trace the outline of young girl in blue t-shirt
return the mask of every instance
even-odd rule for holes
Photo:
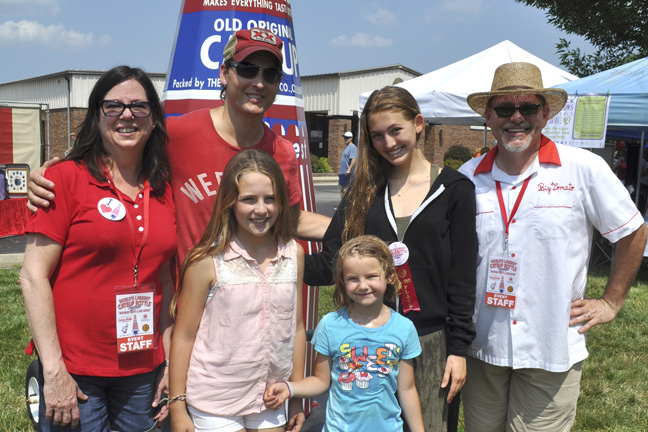
[[[402,431],[401,408],[410,430],[416,432],[424,430],[418,395],[415,385],[412,359],[422,352],[413,322],[383,304],[384,300],[394,301],[400,287],[391,254],[385,243],[376,237],[364,235],[353,239],[342,246],[336,258],[334,270],[335,283],[334,302],[338,310],[324,316],[315,331],[313,342],[317,355],[314,376],[295,382],[274,383],[265,393],[266,406],[277,410],[288,397],[314,397],[330,389],[324,431],[371,430]]]
[[[303,375],[306,340],[303,323],[301,294],[304,254],[302,249],[293,238],[295,225],[282,172],[276,161],[264,151],[252,149],[242,151],[232,158],[224,170],[214,210],[200,242],[188,255],[181,269],[178,290],[172,304],[172,312],[176,319],[170,356],[170,404],[172,426],[175,432],[211,431],[246,431],[283,432],[287,421],[290,427],[302,423],[301,401],[293,400],[290,404],[291,418],[286,418],[284,412],[265,409],[264,392],[267,385],[289,379],[299,380]]]

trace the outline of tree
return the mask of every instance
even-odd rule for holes
[[[571,73],[583,77],[605,70],[648,56],[648,2],[644,0],[516,0],[514,1],[545,10],[548,22],[567,33],[581,36],[598,49],[594,54],[582,54],[579,48],[571,49],[569,41],[563,38],[556,45],[562,63]]]

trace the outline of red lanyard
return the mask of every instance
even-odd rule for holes
[[[133,270],[134,282],[134,286],[137,286],[138,270],[142,250],[147,240],[149,229],[149,215],[150,193],[150,186],[148,180],[145,181],[143,193],[144,197],[144,223],[142,240],[138,248],[137,243],[137,235],[134,224],[125,204],[124,206],[125,199],[123,195],[116,186],[108,170],[106,170],[106,174],[114,191],[118,195],[119,199],[126,210],[126,218],[128,222],[129,228],[131,234],[132,246],[134,257]]]
[[[506,238],[505,241],[506,249],[508,248],[508,244],[509,228],[510,224],[514,217],[518,209],[524,194],[530,181],[530,175],[524,182],[521,190],[512,209],[510,216],[507,216],[506,210],[501,189],[501,185],[499,181],[496,181],[496,186],[498,199],[503,220],[505,227]]]

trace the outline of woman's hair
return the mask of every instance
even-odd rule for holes
[[[351,257],[374,258],[379,262],[382,271],[387,281],[387,289],[385,293],[383,301],[389,303],[393,303],[401,289],[401,283],[397,276],[393,258],[385,242],[373,235],[361,235],[346,242],[339,250],[334,261],[334,266],[333,273],[335,285],[335,289],[333,295],[333,301],[336,309],[350,306],[351,300],[346,292],[344,280],[343,264],[345,260]]]
[[[418,104],[412,95],[405,89],[393,86],[388,86],[378,90],[374,91],[368,99],[363,109],[360,120],[360,139],[358,143],[358,154],[355,172],[355,179],[346,198],[345,222],[342,234],[342,241],[346,241],[363,234],[367,213],[379,190],[385,185],[392,169],[391,163],[383,158],[375,149],[372,142],[368,123],[370,114],[387,111],[401,113],[406,120],[413,122],[420,111]]]
[[[214,208],[209,221],[201,239],[195,247],[190,251],[180,269],[178,288],[172,301],[171,308],[171,313],[174,318],[177,304],[186,270],[193,264],[208,256],[224,252],[229,246],[237,227],[237,223],[234,213],[234,207],[238,199],[240,182],[243,177],[250,173],[259,173],[268,177],[272,182],[275,200],[278,210],[278,216],[276,221],[270,229],[274,241],[277,245],[280,239],[288,241],[295,237],[296,215],[291,210],[286,183],[280,167],[276,161],[266,152],[256,149],[242,150],[232,158],[226,166],[222,176]]]
[[[155,195],[160,196],[164,194],[170,171],[166,151],[168,137],[165,125],[164,113],[157,93],[151,80],[142,69],[122,65],[113,68],[102,75],[95,85],[89,96],[87,113],[76,136],[75,143],[65,160],[73,160],[79,163],[83,163],[98,181],[107,181],[101,165],[102,162],[108,154],[103,144],[100,129],[100,119],[103,115],[99,103],[113,87],[130,79],[134,79],[144,88],[148,102],[152,103],[152,116],[154,127],[144,149],[142,159],[142,174],[149,182]]]

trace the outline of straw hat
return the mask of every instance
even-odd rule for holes
[[[556,88],[544,88],[540,68],[530,63],[516,62],[502,64],[496,69],[493,80],[490,92],[475,93],[471,94],[467,97],[467,103],[477,113],[485,117],[486,108],[490,99],[494,96],[528,94],[535,94],[544,97],[550,109],[548,120],[553,117],[563,108],[567,100],[567,93],[565,90]]]

